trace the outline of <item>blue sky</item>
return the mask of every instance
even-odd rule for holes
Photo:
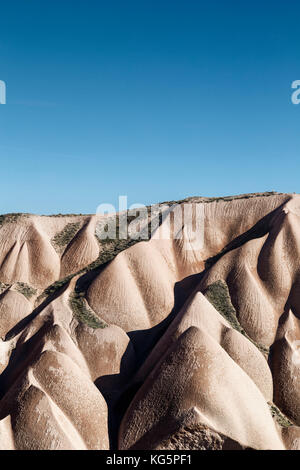
[[[298,1],[271,1],[129,0],[54,0],[47,2],[38,0],[0,2],[0,78],[7,84],[7,105],[0,105],[0,158],[1,162],[0,213],[11,212],[56,213],[60,212],[91,213],[102,202],[117,203],[118,195],[127,195],[129,203],[149,203],[198,195],[213,196],[272,190],[287,192],[300,192],[300,107],[291,103],[291,83],[300,78],[300,5]]]

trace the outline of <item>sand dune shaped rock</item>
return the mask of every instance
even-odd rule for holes
[[[299,344],[300,340],[299,267],[300,237],[300,195],[266,193],[216,199],[190,198],[186,202],[203,205],[203,245],[194,247],[186,234],[184,239],[161,239],[159,235],[168,228],[165,219],[149,241],[103,243],[96,238],[97,216],[63,216],[5,215],[0,220],[0,449],[300,449]]]

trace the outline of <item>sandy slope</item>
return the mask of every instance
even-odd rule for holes
[[[192,245],[188,230],[182,240],[159,238],[168,225],[165,220],[149,241],[141,241],[131,245],[99,242],[95,235],[99,216],[5,216],[0,225],[0,449],[247,449],[300,449],[300,335],[299,266],[300,242],[300,195],[279,195],[257,195],[214,201],[194,197],[193,202],[203,204],[203,245]]]

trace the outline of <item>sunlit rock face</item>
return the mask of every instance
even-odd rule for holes
[[[160,225],[148,240],[101,240],[96,234],[100,216],[56,216],[8,215],[0,218],[0,449],[34,450],[39,449],[168,449],[173,450],[204,449],[300,449],[300,296],[300,195],[265,193],[215,199],[191,198],[178,204],[183,209],[185,204],[201,205],[201,223],[196,234],[183,222],[182,237],[165,236],[168,221],[163,218]]]

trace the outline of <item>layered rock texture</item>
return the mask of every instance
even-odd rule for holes
[[[183,238],[162,236],[168,222],[162,217],[158,228],[149,240],[102,240],[97,237],[97,225],[104,222],[99,215],[40,216],[24,214],[8,214],[0,217],[0,449],[38,450],[43,449],[215,449],[300,449],[300,329],[300,195],[264,193],[214,199],[194,198],[178,203],[180,207],[188,203],[202,207],[201,243],[191,243],[189,230],[183,231]]]

